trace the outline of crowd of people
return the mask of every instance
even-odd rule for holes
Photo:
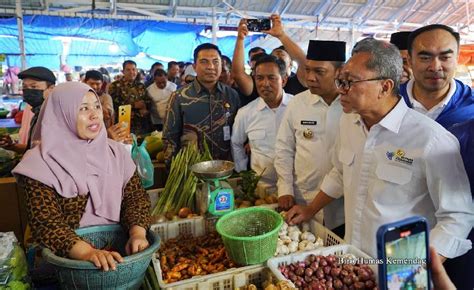
[[[130,142],[130,137],[118,120],[116,112],[121,105],[132,105],[131,132],[143,136],[154,130],[162,130],[165,147],[165,163],[169,166],[173,156],[185,145],[196,142],[202,149],[207,144],[214,159],[234,160],[236,172],[251,169],[263,176],[260,181],[277,190],[279,207],[287,211],[289,223],[299,223],[314,217],[358,248],[373,256],[377,255],[375,233],[380,225],[414,215],[424,216],[429,222],[431,244],[446,268],[455,285],[461,289],[474,289],[474,257],[472,248],[474,216],[472,197],[474,186],[474,91],[454,78],[460,43],[459,34],[447,26],[435,24],[422,27],[412,32],[393,33],[390,43],[366,37],[352,48],[350,58],[346,59],[346,43],[341,41],[310,40],[306,53],[286,33],[278,15],[271,15],[272,28],[263,32],[278,38],[283,45],[268,53],[257,46],[248,52],[251,74],[246,74],[244,42],[249,32],[244,18],[239,24],[233,59],[221,54],[217,45],[206,43],[195,48],[193,65],[183,66],[176,62],[169,62],[166,71],[161,63],[154,63],[148,76],[140,76],[135,61],[123,62],[123,76],[108,85],[103,72],[93,70],[86,73],[82,84],[72,82],[55,86],[55,77],[47,68],[33,67],[19,74],[23,82],[23,94],[33,113],[29,120],[24,116],[23,142],[16,144],[6,135],[0,142],[1,147],[27,153],[14,173],[20,176],[26,185],[30,224],[38,242],[70,257],[89,260],[110,268],[116,254],[96,253],[79,242],[70,229],[97,222],[123,222],[134,233],[133,252],[146,247],[142,234],[149,221],[144,216],[148,205],[128,157],[123,157],[119,144]],[[80,206],[69,214],[60,210],[68,204],[64,199],[74,199]],[[46,201],[55,205],[47,217],[36,205]],[[119,192],[125,192],[121,203],[108,202]],[[103,186],[110,186],[115,190],[101,198]],[[139,207],[128,194],[146,205]],[[71,148],[61,148],[63,142],[70,142]],[[60,220],[61,215],[75,215],[67,219]],[[123,216],[116,208],[125,207]],[[69,136],[62,140],[58,132]],[[293,63],[298,65],[294,74]],[[120,178],[111,180],[116,173]]]

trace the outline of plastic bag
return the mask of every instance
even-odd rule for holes
[[[144,140],[140,146],[138,146],[136,136],[133,134],[131,134],[133,139],[132,149],[131,152],[132,158],[137,167],[138,174],[140,177],[144,188],[148,188],[154,185],[154,167],[150,157],[146,149],[146,140]]]

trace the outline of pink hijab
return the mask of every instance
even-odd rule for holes
[[[76,123],[80,105],[85,94],[90,91],[94,92],[88,85],[78,82],[66,82],[55,87],[51,94],[43,105],[39,117],[35,134],[39,136],[40,144],[27,152],[21,162],[14,168],[13,173],[27,176],[55,189],[58,194],[66,198],[70,198],[89,193],[90,195],[85,214],[81,220],[81,226],[119,222],[123,189],[132,176],[136,168],[128,152],[123,145],[107,138],[105,126],[102,126],[101,130],[94,140],[81,140],[77,135]]]

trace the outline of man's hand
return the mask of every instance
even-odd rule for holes
[[[244,38],[248,35],[249,31],[248,31],[246,19],[242,18],[239,23],[238,29],[237,31],[238,33],[237,38],[241,40],[246,39]]]
[[[432,277],[433,284],[435,290],[453,290],[457,288],[454,285],[447,274],[442,264],[442,260],[439,258],[443,256],[438,255],[433,247],[430,247],[430,255],[431,261],[430,265]],[[447,258],[442,257],[445,259]]]
[[[11,146],[13,145],[13,141],[10,136],[10,135],[7,134],[0,137],[0,147],[6,149]]]
[[[295,205],[287,212],[286,217],[286,221],[291,225],[300,224],[298,223],[304,222],[309,220],[316,214],[310,206],[299,205]]]
[[[129,232],[130,236],[125,248],[126,250],[127,255],[129,255],[137,253],[142,251],[149,247],[149,243],[146,237],[146,231],[144,228],[137,226],[132,226],[132,227]]]
[[[285,35],[284,29],[282,24],[280,16],[275,14],[272,14],[270,18],[272,22],[272,26],[270,30],[261,31],[267,34],[271,35],[277,38],[280,38]]]
[[[135,109],[146,109],[146,105],[144,101],[142,100],[139,100],[135,101],[133,105]]]
[[[294,206],[294,197],[291,195],[283,195],[278,198],[278,205],[281,209],[286,211],[290,209]]]

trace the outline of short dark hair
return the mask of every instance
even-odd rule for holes
[[[272,54],[275,50],[282,50],[287,52],[287,51],[283,45],[282,45],[278,47],[277,47],[272,50]]]
[[[262,53],[266,53],[265,49],[264,49],[261,47],[257,47],[259,46],[251,48],[248,52],[248,56],[250,57],[250,55],[256,52],[261,51]]]
[[[261,53],[255,54],[251,57],[250,61],[256,61],[261,57],[269,55],[263,52]]]
[[[103,67],[101,67],[97,70],[99,71],[104,75],[110,76],[109,75],[109,73],[107,69]]]
[[[155,70],[154,74],[154,78],[159,77],[165,76],[166,78],[167,74],[166,71],[162,69],[159,68]]]
[[[330,61],[332,65],[333,65],[335,69],[337,69],[343,66],[344,64],[344,62],[342,61]]]
[[[221,58],[222,54],[218,47],[218,46],[215,45],[211,43],[203,43],[196,47],[193,54],[194,59],[194,63],[196,63],[198,56],[199,52],[202,50],[211,50],[209,49],[216,50]]]
[[[136,68],[137,66],[136,62],[135,62],[132,60],[127,60],[123,62],[122,68],[125,69],[126,65],[131,64],[135,66]]]
[[[457,45],[457,46],[459,50],[460,42],[460,37],[459,33],[455,32],[451,27],[441,24],[432,24],[430,25],[424,26],[410,33],[408,37],[408,51],[411,56],[411,54],[413,46],[413,42],[415,41],[416,37],[425,32],[426,32],[438,29],[444,30],[448,32],[455,38]]]
[[[282,78],[286,76],[287,76],[286,71],[286,66],[283,60],[279,59],[272,55],[262,54],[258,54],[261,55],[256,61],[254,70],[256,71],[257,67],[262,64],[269,63],[273,63],[277,65],[279,72]]]
[[[104,81],[103,74],[100,72],[96,70],[90,70],[85,73],[85,76],[84,80],[86,81],[90,79]]]
[[[185,67],[185,63],[182,61],[178,61],[180,62],[177,62],[179,67],[182,68],[183,68]]]
[[[168,70],[172,68],[172,67],[176,65],[177,66],[179,66],[178,62],[174,61],[170,61],[169,63],[168,61],[167,68]]]
[[[222,58],[222,62],[224,63],[224,59],[227,64],[228,69],[230,70],[232,65],[232,61],[228,56],[224,55],[222,55],[221,58]]]
[[[153,63],[150,69],[151,70],[152,70],[157,66],[162,66],[163,68],[163,64],[160,62],[157,62]]]

